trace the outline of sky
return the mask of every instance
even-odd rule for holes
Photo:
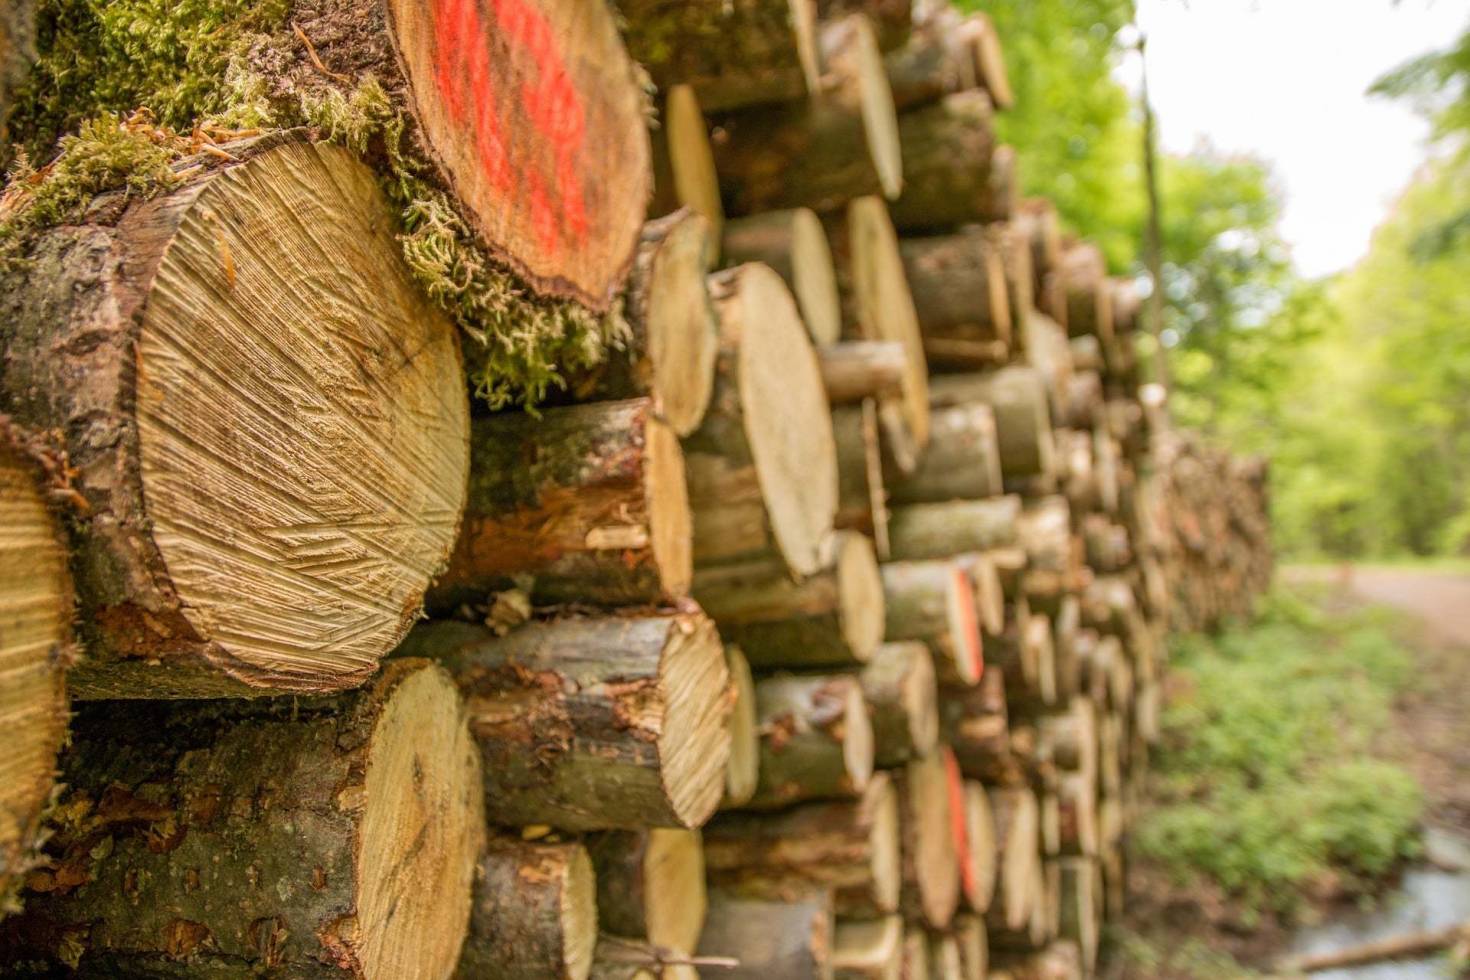
[[[1470,20],[1469,0],[1330,0],[1139,0],[1139,23],[1148,36],[1149,81],[1162,145],[1167,152],[1187,153],[1203,140],[1226,152],[1250,152],[1271,162],[1285,196],[1283,231],[1300,272],[1313,278],[1348,268],[1367,251],[1372,232],[1423,159],[1428,126],[1403,103],[1365,95],[1376,77],[1419,53],[1449,45]],[[1136,67],[1126,66],[1123,74],[1135,77]]]

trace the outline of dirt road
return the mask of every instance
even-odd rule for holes
[[[1359,596],[1369,601],[1394,607],[1419,619],[1430,638],[1440,643],[1458,647],[1470,657],[1470,575],[1422,570],[1361,566],[1353,568],[1349,575],[1350,588]],[[1470,690],[1462,694],[1470,699]],[[1470,712],[1470,702],[1465,709]]]

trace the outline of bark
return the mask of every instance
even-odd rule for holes
[[[399,650],[405,654],[434,657],[450,670],[468,702],[472,731],[484,755],[486,812],[492,822],[506,826],[549,825],[570,830],[643,827],[696,827],[712,814],[723,792],[728,746],[728,677],[721,645],[712,623],[699,613],[631,614],[532,622],[501,638],[484,627],[445,621],[418,627]]]
[[[710,132],[697,94],[690,85],[674,84],[667,89],[661,102],[658,125],[651,128],[654,180],[654,195],[647,212],[650,218],[662,217],[686,207],[706,219],[712,239],[707,271],[719,257],[725,218],[710,140]]]
[[[13,103],[12,95],[25,80],[35,56],[34,44],[35,21],[34,0],[10,0],[0,12],[0,145],[8,148],[0,153],[0,160],[8,161],[12,137],[7,127],[7,118]]]
[[[7,907],[41,840],[43,813],[51,798],[58,754],[66,733],[68,714],[64,665],[76,654],[72,642],[72,591],[60,522],[48,507],[41,466],[28,452],[21,436],[0,415],[0,554],[7,556],[0,568],[0,677],[0,743],[6,747],[0,758],[0,907]]]
[[[680,209],[646,224],[624,299],[624,314],[632,334],[622,349],[609,350],[602,364],[582,377],[571,379],[567,387],[576,401],[627,399],[646,396],[654,398],[657,414],[682,438],[697,429],[709,404],[719,334],[706,280],[718,240],[713,236],[711,223],[695,211]]]
[[[908,0],[818,0],[818,12],[823,21],[855,13],[865,14],[871,19],[877,32],[880,45],[885,52],[902,45],[913,25],[913,4]]]
[[[1029,787],[1020,786],[990,789],[991,810],[995,820],[1000,871],[994,898],[987,912],[987,923],[993,944],[1000,945],[1002,937],[1028,931],[1034,902],[1038,900],[1036,880],[1039,876],[1039,809],[1035,795]]]
[[[953,234],[905,238],[900,243],[906,275],[911,288],[929,362],[943,369],[972,369],[1005,363],[1012,343],[1012,316],[1003,258],[994,237],[985,230],[974,226]]]
[[[816,573],[822,566],[822,546],[830,534],[837,501],[837,469],[830,410],[823,387],[818,363],[789,290],[771,269],[751,263],[715,275],[709,279],[720,323],[720,345],[713,398],[702,427],[684,442],[693,519],[695,563],[701,566],[739,559],[779,557],[797,578]]]
[[[944,5],[913,25],[906,42],[885,54],[885,66],[896,109],[902,112],[938,101],[948,95],[974,88],[979,84],[974,32],[971,18],[963,18],[952,8]]]
[[[921,917],[927,925],[939,929],[947,927],[958,906],[960,893],[960,874],[953,807],[962,801],[962,788],[958,781],[958,771],[946,764],[947,751],[942,750],[925,758],[914,760],[897,772],[900,818],[902,866],[901,902],[906,916],[912,919]]]
[[[236,158],[150,200],[93,211],[103,217],[45,232],[29,249],[25,271],[0,277],[0,394],[18,422],[40,431],[60,430],[81,507],[69,530],[81,630],[89,655],[71,677],[76,697],[196,697],[329,692],[361,684],[413,622],[430,576],[449,554],[463,505],[467,464],[468,405],[455,329],[424,297],[400,256],[390,206],[371,172],[343,149],[278,137],[231,146]]]
[[[657,404],[650,398],[545,409],[536,415],[508,412],[474,420],[471,429],[471,473],[464,529],[447,568],[431,594],[430,607],[444,610],[512,585],[516,576],[534,576],[533,597],[543,603],[574,601],[611,605],[672,600],[688,593],[691,576],[691,521],[681,448],[671,428],[657,417]]]
[[[1066,395],[1074,372],[1074,368],[1069,341],[1064,327],[1043,313],[1035,312],[1021,327],[1026,364],[1038,372],[1045,387],[1053,416],[1059,418],[1064,411]]]
[[[859,533],[846,531],[835,534],[825,549],[830,553],[823,569],[806,579],[795,583],[781,564],[767,560],[717,566],[700,571],[693,592],[705,612],[715,619],[727,641],[738,645],[751,665],[761,669],[842,667],[869,662],[884,637],[885,610],[882,584],[871,541]]]
[[[979,500],[952,501],[945,503],[915,504],[893,509],[889,529],[892,557],[902,560],[938,559],[953,555],[1005,547],[1015,542],[1021,499],[1013,495]]]
[[[67,820],[48,844],[49,865],[32,875],[25,911],[5,923],[1,959],[43,961],[95,976],[226,977],[284,976],[446,978],[452,973],[468,928],[475,863],[485,841],[478,758],[459,696],[445,671],[421,660],[399,660],[385,667],[370,687],[326,700],[99,705],[78,714],[65,767]]]
[[[1031,242],[1018,214],[1010,221],[989,226],[987,230],[1001,256],[1013,329],[1016,324],[1025,324],[1035,311],[1037,285],[1035,280]]]
[[[1074,243],[1064,248],[1050,275],[1059,288],[1054,295],[1065,304],[1064,321],[1070,336],[1092,334],[1098,337],[1105,350],[1114,343],[1112,296],[1112,281],[1107,278],[1106,262],[1100,250],[1090,243]]]
[[[714,147],[716,166],[726,201],[734,213],[748,215],[783,208],[808,207],[818,211],[832,210],[866,194],[895,198],[903,186],[904,172],[897,118],[872,23],[861,13],[822,23],[818,34],[823,68],[821,91],[810,99],[793,101],[781,106],[723,117]]]
[[[937,676],[943,681],[965,685],[978,683],[984,667],[984,651],[975,602],[974,585],[960,563],[948,560],[890,562],[882,565],[882,582],[888,615],[886,639],[890,642],[921,641],[932,651]]]
[[[709,912],[699,948],[700,956],[733,958],[738,964],[720,973],[733,980],[831,980],[833,975],[832,952],[834,925],[831,891],[815,891],[788,901],[752,898],[716,891],[711,893]]]
[[[1015,366],[991,372],[936,377],[931,386],[931,394],[935,408],[976,402],[990,406],[995,415],[1002,473],[1006,480],[1051,475],[1055,465],[1050,409],[1046,386],[1040,373],[1030,368]]]
[[[992,664],[982,677],[979,685],[967,688],[945,688],[941,697],[942,730],[965,776],[993,785],[1011,785],[1025,778],[1020,765],[1012,753],[1003,673]]]
[[[1024,233],[1031,246],[1032,264],[1035,289],[1038,295],[1042,295],[1052,270],[1059,264],[1062,247],[1062,237],[1059,217],[1055,208],[1049,200],[1038,198],[1031,198],[1019,203],[1014,221]]]
[[[921,642],[898,642],[885,644],[879,648],[873,660],[860,674],[860,681],[872,721],[876,766],[891,768],[931,753],[938,742],[938,723],[937,694],[934,663],[927,645]]]
[[[909,371],[907,354],[902,344],[895,341],[849,341],[831,345],[819,351],[824,382],[829,400],[834,406],[859,403],[866,399],[892,396],[901,393],[904,380]]]
[[[995,824],[986,788],[979,781],[967,779],[964,785],[964,809],[966,849],[966,860],[961,869],[962,894],[967,908],[981,916],[987,911],[994,895],[998,867]]]
[[[466,980],[488,977],[522,980],[553,978],[557,980],[587,980],[599,929],[598,884],[586,849],[579,843],[533,843],[509,837],[494,837],[479,864],[470,931],[455,975]]]
[[[892,915],[873,920],[853,919],[839,919],[836,925],[833,954],[834,980],[903,980],[904,924],[901,916]]]
[[[1004,492],[995,414],[988,405],[974,402],[933,410],[931,414],[931,440],[916,469],[906,477],[893,473],[889,479],[893,501],[899,505],[945,502],[955,500],[976,500],[1000,495]]]
[[[596,928],[617,935],[644,939],[656,947],[687,955],[694,952],[702,928],[706,906],[704,851],[699,831],[668,828],[600,832],[589,837],[586,843],[596,873]]]
[[[782,899],[793,899],[813,889],[833,890],[838,914],[866,918],[896,912],[899,898],[899,824],[897,795],[888,774],[879,772],[873,778],[859,799],[806,803],[774,814],[734,813],[720,815],[705,828],[705,861],[712,886],[745,895]]]
[[[1104,399],[1103,383],[1100,374],[1096,370],[1075,371],[1068,382],[1060,400],[1062,408],[1059,421],[1072,428],[1090,430],[1095,423]]]
[[[756,809],[771,809],[806,800],[849,798],[864,791],[873,772],[873,740],[871,726],[858,681],[850,675],[780,675],[760,679],[756,685],[758,726],[761,736],[760,778],[756,793],[748,805]]]
[[[816,11],[812,0],[620,0],[616,4],[625,21],[628,52],[646,69],[655,85],[665,90],[678,83],[690,85],[708,112],[797,100],[816,92],[819,68],[815,40]]]
[[[728,725],[731,745],[727,767],[725,795],[721,807],[738,807],[747,802],[754,794],[759,777],[759,737],[757,729],[754,682],[749,663],[738,647],[728,644],[724,650],[734,698]]]
[[[836,527],[872,533],[879,558],[887,557],[889,549],[887,494],[883,475],[884,465],[880,412],[876,400],[867,400],[860,406],[839,407],[833,411],[833,428],[837,449],[839,485],[839,502],[835,523]]]
[[[820,348],[835,343],[841,335],[842,314],[831,250],[821,223],[814,212],[804,207],[755,214],[730,221],[724,226],[723,257],[728,264],[759,262],[768,265],[782,277],[796,298],[804,323],[815,344]]]
[[[1057,796],[1059,824],[1060,850],[1062,854],[1095,857],[1099,847],[1096,790],[1096,779],[1081,772],[1071,772],[1060,775]]]
[[[1065,497],[1058,494],[1027,501],[1018,522],[1017,536],[1028,557],[1028,572],[1042,571],[1055,573],[1080,585],[1083,566],[1081,541],[1071,533],[1071,509]]]
[[[936,104],[902,114],[898,122],[899,140],[903,149],[903,191],[890,207],[895,226],[906,232],[941,231],[972,223],[984,223],[1008,220],[1014,207],[1013,162],[1011,151],[1001,152],[995,141],[991,100],[983,91],[974,90],[951,95]]]

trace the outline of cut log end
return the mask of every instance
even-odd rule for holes
[[[812,210],[803,207],[762,213],[730,221],[725,226],[723,253],[729,263],[760,262],[770,266],[785,279],[795,296],[805,325],[814,343],[819,347],[835,343],[841,335],[841,310],[831,249],[820,220]]]
[[[644,321],[648,357],[652,368],[651,391],[658,396],[660,413],[678,435],[684,436],[696,429],[704,416],[712,393],[714,363],[718,353],[718,330],[705,279],[715,239],[708,219],[688,213],[675,222],[652,252],[645,276],[646,311]]]
[[[734,692],[734,702],[729,719],[730,751],[727,767],[725,797],[722,806],[737,807],[749,801],[755,792],[758,780],[760,755],[755,702],[755,688],[749,662],[738,647],[731,645],[726,647],[727,667]]]
[[[723,651],[714,623],[702,617],[671,629],[659,665],[659,680],[667,702],[657,745],[664,762],[661,772],[666,797],[681,827],[698,827],[716,810],[722,795],[730,742],[724,712],[715,705],[723,701],[727,678],[722,655],[710,656],[710,650]]]
[[[689,502],[682,449],[673,427],[651,419],[646,431],[645,479],[652,551],[658,571],[662,594],[669,596],[686,596],[692,583],[693,566],[692,543],[692,515]]]
[[[904,769],[901,787],[901,818],[903,822],[904,864],[904,887],[907,894],[906,903],[932,927],[941,929],[948,926],[958,905],[960,893],[960,872],[952,807],[957,798],[951,791],[951,770],[939,753],[911,762]]]
[[[966,851],[967,861],[962,870],[962,887],[967,904],[972,911],[983,914],[989,907],[994,891],[997,871],[995,826],[986,789],[980,782],[966,781],[964,790],[965,810]]]
[[[579,843],[530,843],[511,838],[492,839],[479,866],[480,876],[470,934],[456,976],[469,977],[491,974],[515,980],[550,977],[560,980],[586,980],[592,967],[598,934],[597,886],[594,867],[586,849]]]
[[[836,925],[832,960],[834,980],[903,980],[904,923],[901,916],[887,916],[877,920],[839,920]]]
[[[653,945],[687,954],[696,948],[706,911],[705,873],[701,840],[698,831],[656,827],[649,832],[649,843],[643,861],[645,878],[649,885],[645,903],[646,936]]]
[[[876,31],[870,19],[864,16],[845,18],[842,24],[829,27],[828,32],[849,25],[855,34],[845,55],[853,59],[859,104],[867,146],[884,198],[897,198],[903,188],[903,167],[897,114],[887,72]]]
[[[719,242],[724,220],[724,215],[706,121],[694,88],[688,85],[678,84],[669,88],[663,107],[663,133],[673,184],[673,195],[678,203],[695,211],[708,221],[715,243]]]
[[[834,535],[838,550],[835,567],[838,592],[838,610],[844,636],[856,659],[869,661],[884,639],[886,619],[882,578],[872,541],[862,534],[847,532]]]

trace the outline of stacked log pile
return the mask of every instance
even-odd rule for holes
[[[2,968],[36,975],[671,978],[1081,978],[1094,969],[1103,919],[1121,905],[1128,820],[1157,730],[1165,634],[1242,611],[1270,577],[1265,470],[1168,431],[1160,397],[1139,385],[1136,294],[1040,200],[1018,200],[1016,155],[995,141],[994,114],[1012,104],[999,41],[989,21],[931,0],[619,0],[616,16],[589,0],[394,1],[348,32],[332,13],[296,26],[302,46],[279,76],[312,92],[349,71],[379,71],[465,226],[538,299],[620,307],[628,330],[602,364],[567,371],[560,395],[531,412],[471,409],[460,337],[405,267],[376,158],[299,131],[200,140],[152,196],[102,195],[77,221],[27,235],[23,271],[0,270],[0,516],[0,671],[0,734],[18,750],[0,765]],[[630,54],[656,86],[659,126],[645,129]],[[512,120],[537,138],[525,155],[497,130]]]

